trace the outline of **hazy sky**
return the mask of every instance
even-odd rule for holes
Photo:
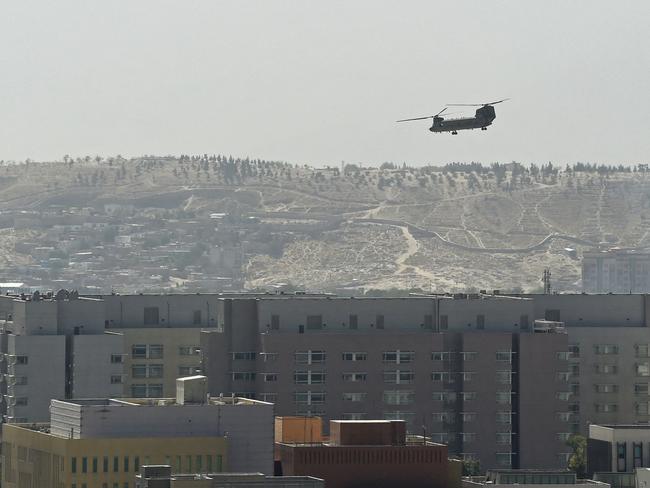
[[[403,162],[415,165],[451,161],[592,162],[615,163],[650,162],[650,0],[523,1],[402,1],[352,0],[332,1],[104,0],[0,1],[0,159],[59,159],[65,154],[78,155],[221,153],[316,164]],[[447,103],[489,101],[505,97],[513,99],[497,106],[497,119],[487,132],[467,131],[456,136],[429,133],[429,121],[395,124],[395,119],[433,114]]]

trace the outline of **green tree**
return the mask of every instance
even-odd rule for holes
[[[569,458],[567,468],[575,472],[578,478],[584,478],[586,474],[586,467],[587,457],[586,453],[587,449],[587,441],[585,437],[579,434],[575,434],[570,436],[566,443],[572,449],[572,453]]]
[[[475,459],[462,459],[462,476],[481,476],[480,467],[480,462]]]

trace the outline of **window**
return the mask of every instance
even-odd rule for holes
[[[367,373],[363,372],[351,372],[349,373],[343,373],[342,376],[343,381],[348,382],[365,382],[367,378]]]
[[[618,411],[618,405],[614,403],[597,403],[594,405],[596,413],[613,413]]]
[[[147,357],[147,349],[146,345],[140,344],[136,344],[132,346],[132,358],[135,359],[142,359]]]
[[[436,352],[432,352],[432,356],[431,356],[433,361],[442,361],[449,360],[452,354],[452,352],[442,352],[434,351]]]
[[[449,412],[434,412],[432,415],[434,423],[435,422],[439,422],[452,423],[455,421],[455,415]]]
[[[460,416],[463,422],[473,422],[477,419],[477,414],[474,412],[462,412],[461,411]]]
[[[28,404],[28,398],[26,397],[16,397],[15,400],[15,405],[18,406],[27,406]]]
[[[260,396],[260,400],[266,402],[273,403],[277,402],[277,393],[270,393],[266,392],[268,393],[261,393]]]
[[[446,315],[440,315],[440,330],[448,330],[448,316]]]
[[[556,397],[558,400],[567,401],[570,399],[571,394],[572,393],[567,391],[563,391],[561,392],[556,392]]]
[[[294,372],[294,384],[325,384],[326,375],[323,371],[313,371],[309,370],[307,371],[298,371]]]
[[[475,378],[476,374],[476,372],[466,371],[462,371],[464,372],[459,372],[463,381],[471,381]]]
[[[477,393],[475,392],[461,392],[460,394],[463,401],[471,401],[476,399],[477,397]]]
[[[394,363],[399,364],[410,363],[415,360],[415,352],[411,351],[386,351],[382,353],[383,362],[388,363]]]
[[[511,459],[512,453],[496,453],[496,461],[498,466],[506,468],[505,467],[509,468],[511,465]]]
[[[353,402],[361,402],[365,400],[367,395],[367,393],[363,392],[352,392],[348,393],[343,393],[343,399],[344,401]]]
[[[349,328],[354,330],[358,329],[358,316],[356,315],[351,314],[350,316],[349,314]]]
[[[644,363],[637,363],[636,366],[636,372],[637,376],[650,376],[650,364],[646,362]]]
[[[571,357],[571,353],[567,351],[561,351],[556,353],[556,356],[558,360],[567,360]]]
[[[383,391],[383,400],[385,404],[392,405],[408,405],[414,403],[415,397],[415,392],[411,390],[393,390],[389,391]]]
[[[481,330],[485,328],[485,316],[481,314],[480,314],[476,316],[476,321],[477,329]]]
[[[255,352],[232,352],[231,355],[232,360],[255,360],[257,355]]]
[[[263,378],[263,381],[266,382],[274,382],[278,380],[278,373],[264,373],[262,374]]]
[[[268,352],[260,352],[259,354],[264,362],[268,362],[275,361],[278,359],[279,355],[278,353]]]
[[[153,344],[149,345],[148,352],[148,357],[151,359],[159,359],[163,358],[163,345]]]
[[[376,328],[379,329],[384,329],[384,315],[376,315]]]
[[[201,310],[194,310],[193,313],[193,317],[192,321],[193,325],[201,325],[202,323],[202,317]]]
[[[234,381],[255,381],[256,375],[256,373],[252,372],[232,372],[231,375],[231,379]]]
[[[279,315],[271,315],[271,329],[274,330],[279,330],[280,326],[280,319]]]
[[[392,371],[384,371],[383,374],[384,383],[405,384],[409,384],[413,382],[414,378],[414,373],[409,370],[396,370]]]
[[[571,363],[567,366],[569,366],[569,373],[573,376],[579,376],[579,372],[580,368],[579,369],[580,364],[577,362],[573,363]]]
[[[648,415],[649,410],[648,409],[648,402],[640,402],[635,404],[635,413],[638,415]]]
[[[304,392],[294,392],[294,403],[298,404],[315,405],[325,404],[325,392],[319,392],[308,391]]]
[[[572,395],[576,396],[580,394],[580,384],[578,383],[570,383],[569,387],[572,394]]]
[[[146,378],[147,376],[147,365],[145,364],[136,364],[132,366],[132,377],[135,378]]]
[[[498,383],[503,384],[511,384],[512,382],[512,372],[510,371],[497,371],[496,374],[496,378]]]
[[[617,472],[626,472],[626,442],[618,442],[616,447],[617,457]]]
[[[475,360],[478,354],[477,352],[460,352],[461,356],[464,361],[470,361]]]
[[[635,468],[644,466],[643,465],[643,444],[641,443],[633,443],[633,467]]]
[[[200,353],[200,346],[186,345],[182,346],[179,346],[178,351],[179,349],[179,355],[182,356],[187,356],[196,355]]]
[[[558,381],[567,382],[569,382],[571,378],[571,373],[567,371],[565,372],[558,372],[556,376]]]
[[[431,377],[432,381],[439,382],[444,381],[449,382],[453,382],[453,376],[448,372],[432,372]]]
[[[497,392],[496,393],[496,398],[497,404],[507,405],[511,404],[512,400],[512,392],[508,391],[499,391]]]
[[[163,376],[163,365],[161,364],[152,364],[148,365],[148,377],[151,378],[162,378]]]
[[[144,307],[144,325],[159,325],[159,312],[158,307]]]
[[[295,363],[298,364],[320,364],[326,362],[326,352],[321,350],[298,351],[294,353]]]
[[[557,434],[557,439],[560,441],[564,442],[568,441],[572,434],[571,432],[562,432]]]
[[[119,472],[119,458],[118,456],[114,456],[113,459],[113,472]]]
[[[200,374],[201,370],[201,368],[196,366],[189,366],[183,365],[185,366],[179,366],[178,369],[178,373],[179,377],[194,376],[192,375]]]
[[[507,350],[509,351],[497,351],[496,354],[496,360],[502,362],[506,362],[510,363],[512,360],[512,351]]]
[[[109,461],[107,456],[104,456],[102,462],[102,471],[103,473],[107,473],[109,469]]]
[[[477,437],[476,433],[466,432],[462,432],[460,433],[459,434],[461,439],[463,443],[475,442],[477,438]]]
[[[140,468],[140,463],[139,456],[135,456],[134,459],[134,472],[138,472]],[[168,462],[165,464],[169,464]],[[148,462],[147,463],[148,465]]]
[[[345,420],[363,420],[367,419],[368,415],[367,413],[362,413],[359,412],[355,413],[343,413],[342,415],[342,419]]]
[[[641,358],[646,358],[650,357],[649,354],[649,349],[648,344],[636,344],[635,347],[635,353],[636,357]]]
[[[617,393],[618,391],[618,385],[616,384],[595,384],[594,387],[596,393]]]
[[[569,344],[568,346],[569,358],[572,359],[576,359],[580,357],[580,348],[579,344]]]
[[[147,388],[147,398],[162,398],[163,396],[163,385],[161,384],[149,384]]]
[[[342,360],[347,361],[363,361],[367,360],[367,353],[365,352],[346,352],[342,353]]]
[[[614,355],[618,354],[618,345],[610,344],[595,344],[594,347],[594,353],[598,355]]]
[[[28,377],[26,376],[15,376],[14,379],[14,385],[19,385],[23,386],[28,384]]]
[[[111,375],[110,380],[111,384],[121,384],[123,383],[123,379],[122,375]]]
[[[521,315],[520,318],[520,329],[523,330],[528,330],[529,326],[529,320],[528,315]]]
[[[509,432],[503,433],[505,432],[498,432],[500,433],[496,433],[496,443],[499,444],[511,444],[512,435],[513,434]]]
[[[123,461],[124,473],[129,472],[129,458],[128,456],[124,456]]]
[[[634,391],[635,395],[647,395],[648,393],[648,383],[635,383],[634,387]]]
[[[72,474],[77,473],[77,458],[72,456],[70,466],[71,464],[71,472],[74,473]]]
[[[510,411],[500,411],[496,413],[496,421],[500,423],[504,423],[511,424],[512,422],[512,414],[514,414]]]
[[[119,364],[123,363],[123,358],[122,354],[111,354],[110,362],[113,364]]]
[[[24,355],[20,355],[16,356],[16,364],[21,365],[27,365],[28,363],[28,356]]]
[[[451,392],[433,392],[432,399],[435,401],[451,402],[456,400],[456,398],[455,393]]]

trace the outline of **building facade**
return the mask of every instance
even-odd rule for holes
[[[590,293],[650,293],[650,253],[645,250],[612,248],[608,250],[587,252],[583,253],[582,272],[583,291]]]

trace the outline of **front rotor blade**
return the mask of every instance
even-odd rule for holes
[[[432,118],[435,116],[427,116],[423,117],[413,118],[399,120],[395,122],[401,122],[410,121],[423,120]]]
[[[452,106],[482,106],[485,104],[448,104],[446,105],[447,107]]]
[[[492,105],[504,102],[505,101],[510,100],[510,98],[505,98],[507,99],[503,99],[498,101],[487,103],[484,105]]]
[[[436,117],[443,113],[443,112],[447,110],[447,107],[444,108],[439,112],[435,115]]]

